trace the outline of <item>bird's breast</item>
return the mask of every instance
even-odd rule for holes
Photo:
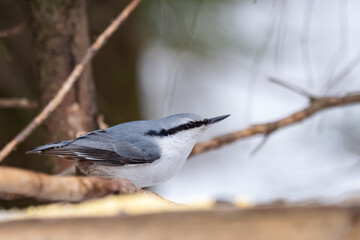
[[[78,164],[79,168],[84,172],[91,175],[95,175],[107,178],[127,178],[139,187],[146,187],[158,184],[170,179],[179,171],[185,162],[197,140],[197,138],[187,138],[183,136],[173,137],[169,136],[167,137],[160,137],[155,140],[159,147],[160,151],[160,158],[151,163],[139,164],[131,164],[120,166],[106,166],[94,163],[95,162],[89,163]]]

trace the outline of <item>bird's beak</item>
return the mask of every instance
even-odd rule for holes
[[[215,123],[221,121],[230,116],[230,114],[226,115],[224,115],[208,119],[208,121],[207,125],[210,125]]]

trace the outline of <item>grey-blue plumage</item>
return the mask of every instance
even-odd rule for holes
[[[86,174],[98,175],[106,178],[124,177],[132,181],[137,185],[141,187],[152,185],[167,179],[175,174],[180,168],[190,153],[192,148],[204,130],[212,123],[217,122],[227,117],[228,115],[210,119],[206,119],[198,115],[186,113],[187,114],[178,114],[155,120],[129,122],[117,125],[104,130],[99,130],[87,133],[75,139],[46,145],[37,147],[27,152],[60,156],[76,160],[76,165]]]

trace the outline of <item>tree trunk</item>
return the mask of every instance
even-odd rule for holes
[[[33,18],[33,29],[32,29],[36,54],[38,75],[40,79],[40,84],[43,106],[50,101],[53,97],[77,63],[84,54],[90,43],[89,39],[86,9],[86,0],[45,1],[29,0]],[[80,79],[69,93],[64,101],[52,115],[47,120],[44,124],[45,126],[46,140],[50,142],[56,142],[74,138],[78,132],[93,130],[96,126],[95,116],[96,112],[95,96],[94,85],[92,77],[91,66],[87,65]],[[70,166],[72,162],[58,158],[54,164],[53,172],[58,172]]]

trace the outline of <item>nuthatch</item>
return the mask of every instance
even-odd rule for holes
[[[165,181],[173,177],[182,167],[194,146],[202,134],[209,126],[226,118],[231,115],[225,115],[213,118],[207,119],[195,114],[183,113],[155,120],[129,122],[117,125],[104,130],[93,131],[72,140],[40,146],[28,151],[27,154],[34,153],[53,155],[73,159],[78,169],[85,174],[99,176],[105,178],[127,178],[139,187],[145,187],[154,185]]]

